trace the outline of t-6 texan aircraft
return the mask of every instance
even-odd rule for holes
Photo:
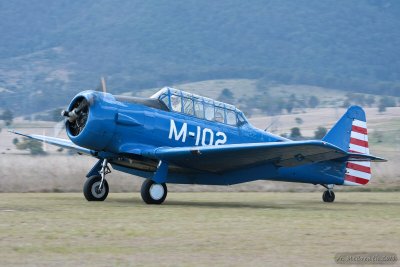
[[[89,201],[104,201],[108,195],[109,187],[105,177],[110,171],[109,165],[116,170],[146,178],[141,187],[141,197],[146,204],[162,204],[167,196],[167,183],[215,185],[231,185],[256,180],[267,180],[319,184],[327,189],[323,194],[323,202],[333,202],[335,198],[333,190],[334,185],[354,186],[367,184],[371,178],[370,161],[386,161],[369,153],[367,130],[365,113],[361,107],[352,105],[322,140],[308,141],[293,141],[258,129],[252,126],[241,111],[234,106],[172,88],[164,88],[149,98],[118,96],[103,92],[91,91],[83,91],[73,98],[67,110],[62,112],[66,119],[66,131],[70,140],[13,132],[20,135],[96,157],[98,161],[88,173],[83,189],[84,196]]]

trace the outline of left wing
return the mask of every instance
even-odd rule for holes
[[[46,143],[69,149],[72,149],[77,151],[77,152],[89,155],[94,155],[94,151],[78,146],[73,143],[69,140],[58,138],[32,134],[25,134],[15,131],[13,131],[9,130],[9,132],[26,137],[32,139]]]
[[[312,163],[342,158],[344,158],[349,154],[339,148],[329,143],[322,141],[290,141],[288,142],[276,142],[254,143],[213,146],[197,147],[189,147],[175,148],[161,147],[147,153],[147,156],[167,161],[175,165],[196,170],[219,173],[245,167],[249,167],[267,163],[271,163],[279,167],[290,167]]]

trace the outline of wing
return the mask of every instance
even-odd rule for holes
[[[257,143],[238,144],[217,146],[201,147],[168,148],[164,147],[159,148],[154,151],[152,156],[154,157],[182,167],[203,171],[218,173],[246,167],[254,166],[262,164],[271,163],[279,167],[290,167],[335,159],[344,158],[349,154],[335,146],[326,142],[320,141],[291,141],[289,142],[279,142]]]
[[[65,148],[70,149],[76,150],[77,152],[89,155],[94,155],[94,151],[78,146],[73,143],[69,140],[58,138],[32,134],[24,134],[19,132],[13,131],[9,131],[9,132],[29,138],[46,143],[54,145]]]

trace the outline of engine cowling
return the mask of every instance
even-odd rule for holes
[[[115,118],[117,109],[113,104],[114,97],[110,94],[93,91],[84,91],[75,96],[72,100],[67,110],[62,113],[67,118],[66,125],[67,134],[72,142],[79,146],[98,151],[102,151],[111,140],[115,130]]]

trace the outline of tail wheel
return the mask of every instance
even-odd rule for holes
[[[324,202],[334,202],[335,198],[335,195],[333,191],[331,190],[327,190],[325,191],[324,192],[322,198]]]
[[[165,183],[159,184],[150,179],[146,179],[143,183],[141,189],[141,194],[143,201],[147,204],[162,204],[166,198],[167,196],[167,187]]]
[[[83,188],[83,192],[85,197],[88,201],[103,201],[107,198],[109,191],[109,187],[107,182],[104,178],[102,189],[100,191],[99,189],[101,182],[101,176],[95,175],[90,177],[86,180],[86,181]]]

